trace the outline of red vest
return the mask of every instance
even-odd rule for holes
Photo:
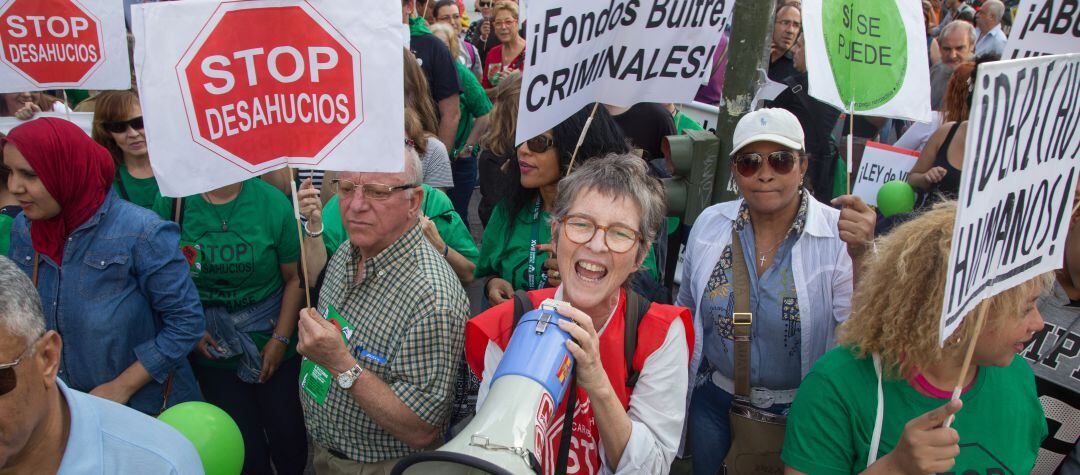
[[[484,369],[484,356],[489,342],[495,342],[504,352],[512,334],[514,304],[512,299],[484,312],[467,322],[465,333],[466,360],[475,375],[482,377]],[[568,460],[567,474],[597,474],[601,468],[599,432],[587,393],[579,387],[574,415],[573,432]],[[638,338],[632,365],[640,373],[646,359],[661,346],[673,321],[680,318],[684,326],[688,354],[692,352],[694,335],[690,311],[685,308],[653,303],[639,323]],[[625,409],[629,409],[630,396],[634,388],[625,387],[627,372],[623,346],[626,298],[625,291],[620,291],[620,299],[615,312],[599,339],[599,348],[602,364],[617,396]],[[545,474],[553,474],[563,425],[566,398],[564,397],[544,435],[545,445],[541,450],[541,462]],[[530,292],[529,297],[536,309],[544,300],[554,297],[556,289],[549,288]]]

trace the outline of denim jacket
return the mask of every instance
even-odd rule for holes
[[[201,398],[187,357],[204,333],[204,317],[197,289],[190,279],[188,265],[179,248],[179,229],[175,223],[164,221],[152,212],[118,198],[111,190],[100,207],[84,224],[70,234],[64,250],[63,265],[59,266],[47,256],[40,255],[37,286],[42,302],[47,328],[59,332],[64,342],[59,374],[71,388],[86,392],[114,379],[138,359],[153,378],[130,398],[128,406],[145,413],[156,414],[161,410],[164,384],[171,372],[174,378],[168,400],[169,405]],[[9,256],[28,276],[33,276],[35,253],[31,243],[29,221],[21,214],[13,224]]]
[[[209,306],[205,308],[206,322],[206,330],[214,339],[218,346],[226,351],[220,353],[211,345],[207,345],[207,351],[217,358],[227,358],[241,356],[236,375],[243,381],[252,384],[258,383],[261,372],[262,355],[260,350],[249,334],[255,332],[271,334],[276,326],[281,308],[283,293],[283,286],[264,300],[230,314],[224,306]]]

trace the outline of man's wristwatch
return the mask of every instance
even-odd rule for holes
[[[343,389],[350,389],[363,372],[364,368],[357,362],[351,369],[337,376],[336,381],[338,386]]]

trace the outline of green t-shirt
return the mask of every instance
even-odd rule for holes
[[[263,300],[283,286],[280,265],[297,262],[299,255],[299,240],[290,202],[278,189],[258,179],[250,179],[244,182],[240,194],[231,202],[213,206],[200,196],[191,196],[184,200],[184,214],[181,225],[181,246],[191,265],[191,276],[198,289],[203,306],[223,305],[231,313]]]
[[[534,220],[534,205],[525,206],[516,216],[514,226],[510,229],[510,217],[504,201],[495,206],[482,238],[480,257],[474,275],[478,278],[494,275],[511,283],[515,290],[529,290],[529,256],[534,233],[539,244],[548,244],[551,240],[549,214],[542,209],[538,210]],[[533,281],[537,285],[541,282],[543,273],[542,264],[549,257],[547,252],[537,252],[534,269]],[[643,267],[654,279],[658,279],[654,254],[650,248],[643,263]]]
[[[682,135],[686,130],[695,130],[700,131],[705,129],[701,125],[681,111],[675,114],[674,119],[676,127],[676,134]]]
[[[153,211],[165,220],[172,220],[173,199],[161,197],[156,180],[153,176],[144,179],[133,177],[124,165],[119,165],[117,169],[117,177],[114,181],[113,188],[122,198],[139,206]]]
[[[466,141],[472,131],[475,120],[489,113],[493,107],[483,87],[470,70],[458,61],[454,61],[461,89],[459,105],[461,115],[452,150],[450,156],[452,160],[456,158],[460,150],[466,145]]]
[[[848,347],[838,347],[828,352],[818,361],[802,383],[789,415],[782,456],[787,465],[808,474],[854,474],[864,470],[875,423],[877,403],[877,380],[872,358],[856,359]],[[949,473],[1006,474],[1030,473],[1041,442],[1047,434],[1043,412],[1036,393],[1033,374],[1022,357],[1016,356],[1009,367],[981,367],[971,388],[962,395],[963,406],[952,426],[960,435],[960,453]],[[947,403],[947,399],[938,399],[920,394],[904,379],[891,379],[883,380],[884,416],[878,455],[879,459],[893,450],[907,422]]]
[[[422,205],[422,213],[433,221],[441,237],[446,244],[476,265],[479,255],[477,248],[467,227],[456,212],[451,201],[445,193],[425,184],[421,186],[424,192],[424,199]],[[326,204],[323,209],[322,214],[324,229],[323,239],[327,252],[328,259],[348,238],[347,232],[342,222],[338,197],[334,196]]]
[[[7,256],[10,244],[10,236],[12,223],[14,218],[6,214],[0,213],[0,255]]]

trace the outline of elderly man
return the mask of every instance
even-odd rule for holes
[[[317,473],[387,474],[400,457],[435,444],[447,424],[455,377],[463,352],[464,326],[469,310],[468,300],[454,271],[426,240],[418,219],[423,195],[421,188],[422,166],[414,149],[406,147],[405,171],[398,173],[343,173],[331,183],[340,200],[341,217],[349,236],[328,263],[318,306],[325,319],[312,309],[300,311],[298,352],[325,371],[321,381],[314,371],[301,370],[301,388],[307,428],[316,444],[314,464]]]
[[[931,106],[933,110],[940,110],[942,100],[945,94],[948,82],[957,66],[964,62],[972,60],[975,50],[976,33],[974,27],[962,20],[955,20],[945,26],[942,30],[937,42],[940,53],[941,61],[933,66],[930,71],[931,93]]]
[[[996,55],[1000,56],[1003,52],[1007,41],[1006,37],[1000,26],[1005,9],[1004,4],[998,0],[987,0],[977,12],[975,19],[978,38],[975,44],[975,57],[986,55]]]
[[[69,474],[104,473],[203,474],[202,464],[192,444],[169,426],[130,408],[68,388],[57,376],[62,350],[61,338],[56,331],[45,331],[45,321],[37,291],[27,276],[8,258],[0,256],[0,473],[50,473]]]

